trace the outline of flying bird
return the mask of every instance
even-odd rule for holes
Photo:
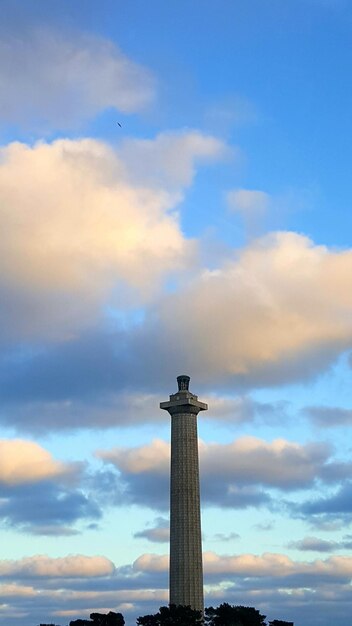
[[[117,122],[118,125],[121,129],[122,127],[122,126],[120,122]]]

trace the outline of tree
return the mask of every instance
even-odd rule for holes
[[[293,622],[289,622],[280,620],[274,620],[269,622],[269,626],[294,626],[294,624]]]
[[[123,615],[120,613],[115,613],[110,611],[108,614],[94,613],[90,614],[90,620],[80,619],[75,620],[71,621],[69,626],[124,626],[125,622]]]
[[[205,609],[205,621],[208,626],[266,626],[266,621],[265,623],[266,616],[260,614],[258,610],[252,607],[234,606],[227,603],[223,603],[216,608],[210,607]]]
[[[170,604],[172,605],[160,607],[159,612],[155,614],[142,616],[137,619],[137,626],[202,626],[203,623],[201,611],[193,609],[189,606],[176,605]]]
[[[108,614],[93,613],[89,616],[93,622],[94,626],[124,626],[125,622],[123,615],[120,613],[115,613],[110,611]]]

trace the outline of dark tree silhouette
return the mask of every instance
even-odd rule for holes
[[[124,626],[125,622],[123,615],[120,613],[111,612],[111,611],[107,614],[93,613],[89,615],[93,622],[94,626]]]
[[[266,621],[265,623],[266,616],[260,614],[258,610],[252,607],[234,606],[227,603],[223,603],[216,608],[210,607],[205,609],[205,621],[208,626],[266,626]]]
[[[80,619],[75,620],[71,621],[69,626],[124,626],[125,622],[123,615],[120,613],[115,613],[110,611],[108,614],[94,613],[90,614],[90,620]]]
[[[295,623],[286,621],[278,620],[274,620],[269,622],[269,626],[294,626],[294,624]]]
[[[172,605],[160,607],[159,612],[155,614],[142,616],[137,619],[137,626],[202,626],[203,623],[201,611],[195,610],[188,606],[175,605],[171,604]]]

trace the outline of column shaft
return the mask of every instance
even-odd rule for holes
[[[190,413],[178,413],[171,416],[171,467],[170,490],[170,603],[178,605],[190,606],[199,610],[203,610],[203,582],[201,532],[198,448],[197,427],[197,415]]]

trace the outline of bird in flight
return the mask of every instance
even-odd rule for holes
[[[122,127],[122,126],[120,122],[117,122],[118,125],[121,129]]]

